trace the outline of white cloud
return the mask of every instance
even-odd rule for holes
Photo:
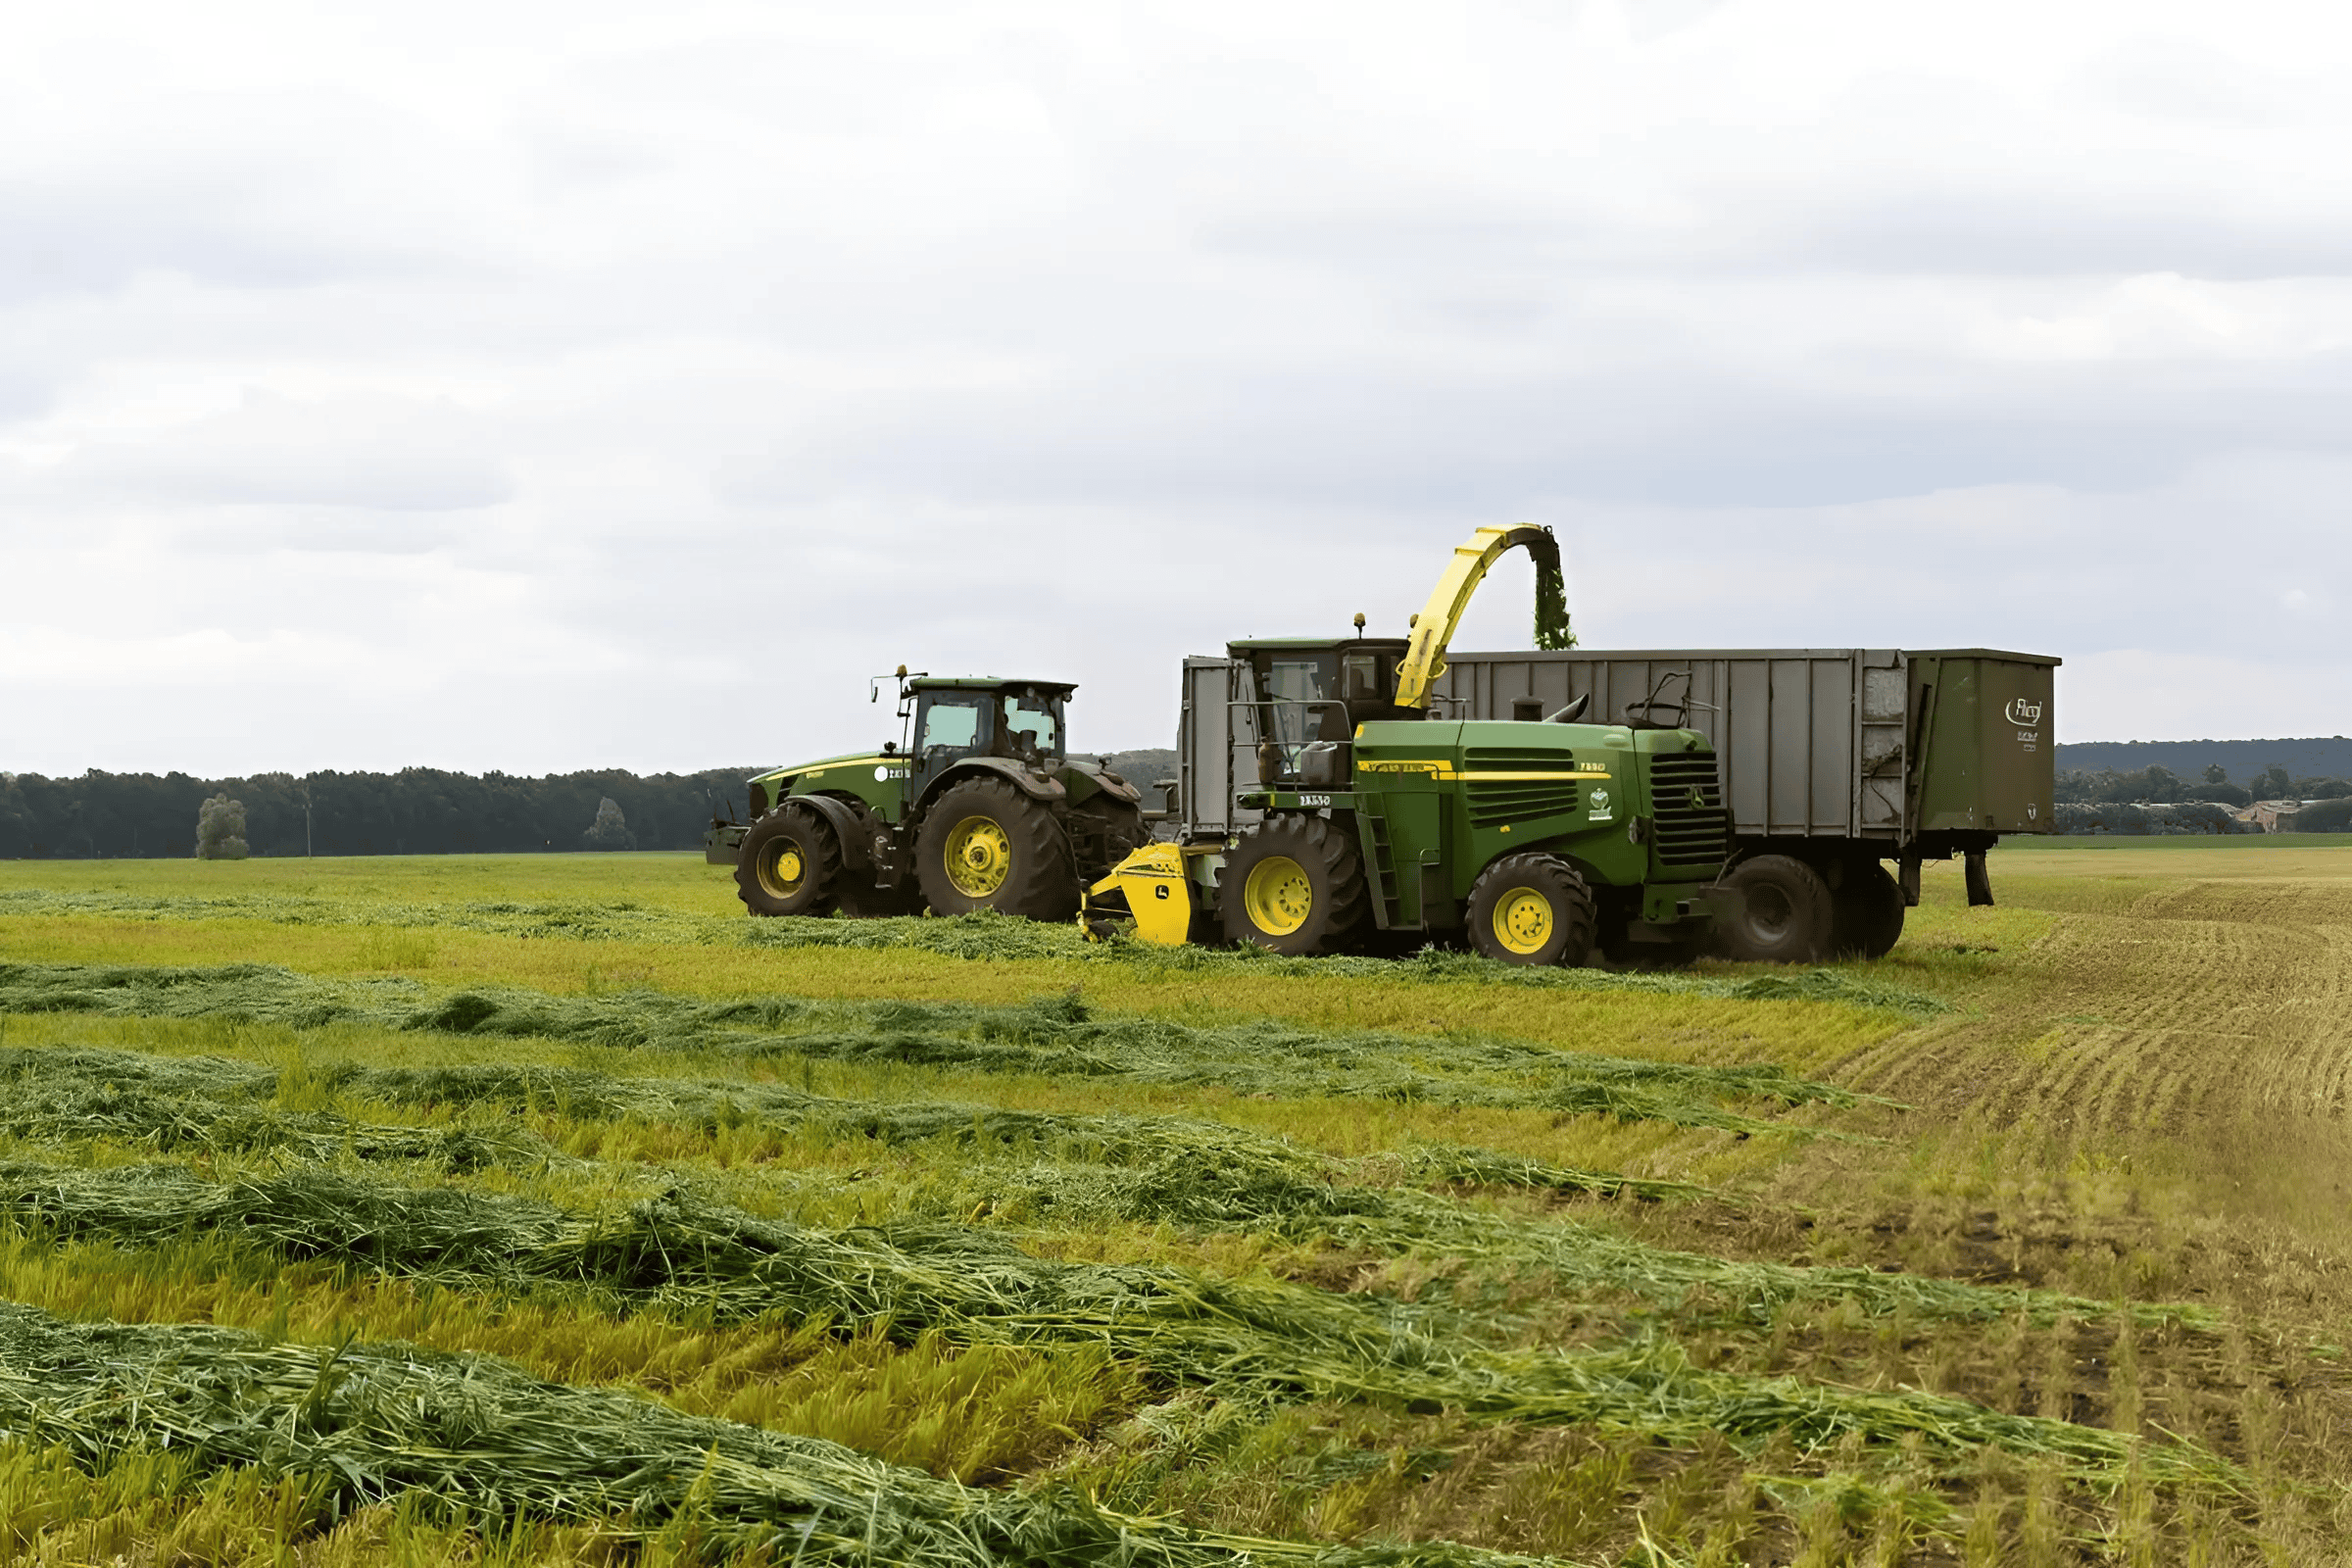
[[[1082,740],[1149,745],[1172,728],[1175,658],[1244,635],[1403,620],[1459,532],[1527,517],[1560,528],[1588,643],[2017,646],[2066,657],[2057,725],[2069,737],[2352,730],[2341,659],[2352,369],[2352,24],[2297,6],[1982,5],[1965,20],[1852,0],[1614,0],[1427,9],[1015,5],[415,7],[380,13],[97,3],[21,18],[0,67],[0,573],[20,589],[0,640],[0,767],[691,764],[871,741],[860,677],[896,663],[1037,670],[1079,680]],[[1525,581],[1514,565],[1477,607],[1465,642],[1523,640]],[[2290,695],[2257,721],[2248,691]]]

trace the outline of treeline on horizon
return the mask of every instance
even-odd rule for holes
[[[761,770],[756,766],[642,776],[614,768],[537,777],[409,768],[396,772],[267,773],[244,778],[201,779],[184,774],[88,772],[77,779],[0,774],[0,858],[128,858],[192,857],[202,802],[219,793],[243,803],[246,844],[260,857],[349,856],[578,851],[605,799],[613,800],[625,818],[628,847],[644,850],[698,850],[713,812],[743,811],[745,780]]]
[[[2053,817],[2062,833],[2225,833],[2253,830],[2232,814],[2258,800],[2308,802],[2293,817],[2291,832],[2336,832],[2352,830],[2352,782],[2340,777],[2290,774],[2284,764],[2273,763],[2254,775],[2249,784],[2234,783],[2221,764],[2209,764],[2196,779],[2185,779],[2160,763],[2135,770],[2065,770],[2056,775]]]

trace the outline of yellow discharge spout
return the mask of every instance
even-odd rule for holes
[[[1446,670],[1445,654],[1473,594],[1496,560],[1514,548],[1525,548],[1538,565],[1537,642],[1541,648],[1566,648],[1575,641],[1568,628],[1558,544],[1548,528],[1532,525],[1480,528],[1454,554],[1413,624],[1407,652],[1397,666],[1396,707],[1426,709],[1432,684]]]

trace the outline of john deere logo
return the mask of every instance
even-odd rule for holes
[[[1691,786],[1688,792],[1687,803],[1691,810],[1703,810],[1706,807],[1706,801],[1703,789],[1697,786]]]
[[[2042,712],[2042,705],[2028,702],[2023,697],[2011,701],[2005,710],[2005,716],[2014,725],[2030,725],[2038,723]]]

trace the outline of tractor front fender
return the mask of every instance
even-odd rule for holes
[[[1069,803],[1076,806],[1100,794],[1142,808],[1142,793],[1117,773],[1106,769],[1091,768],[1072,760],[1056,774],[1066,790]]]
[[[960,781],[983,776],[1002,777],[1025,794],[1049,805],[1063,804],[1070,794],[1058,779],[1042,776],[1009,760],[983,756],[973,756],[960,760],[951,769],[926,785],[908,819],[927,809],[932,802],[946,789]]]
[[[872,848],[868,841],[869,829],[860,812],[846,801],[823,795],[793,796],[785,802],[783,809],[808,811],[818,816],[832,828],[841,849],[845,868],[865,871],[873,870]]]

